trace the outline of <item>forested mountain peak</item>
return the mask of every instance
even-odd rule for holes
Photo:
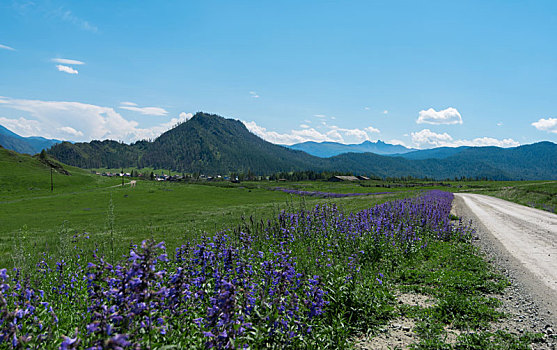
[[[151,167],[191,173],[195,172],[215,175],[233,172],[249,172],[260,175],[298,170],[337,171],[384,177],[398,177],[407,176],[443,179],[463,176],[505,180],[516,179],[556,179],[557,175],[554,170],[557,166],[557,144],[546,142],[506,149],[495,147],[469,147],[423,150],[393,157],[367,153],[347,153],[328,158],[322,158],[267,142],[249,131],[242,122],[199,111],[189,120],[162,134],[153,141],[139,141],[130,145],[113,141],[96,141],[72,144],[67,142],[53,146],[48,152],[64,163],[85,168]],[[369,143],[376,146],[384,143]]]

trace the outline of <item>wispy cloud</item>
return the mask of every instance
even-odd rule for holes
[[[380,133],[380,130],[371,126],[368,127],[363,129],[367,132],[370,133]]]
[[[94,33],[98,33],[99,28],[95,25],[75,14],[70,10],[58,5],[56,1],[26,1],[14,0],[12,3],[12,7],[20,16],[25,16],[33,12],[37,13],[47,18],[60,20],[71,24],[77,28]]]
[[[0,49],[3,49],[11,51],[15,51],[17,50],[11,47],[6,45],[0,44]]]
[[[320,132],[313,128],[311,128],[300,130],[293,130],[289,133],[279,133],[275,131],[270,131],[263,127],[258,125],[253,121],[250,122],[242,121],[250,131],[260,137],[270,142],[277,144],[293,144],[308,141],[315,141],[319,142],[324,141],[336,141],[341,142],[342,140],[337,132],[332,132],[325,134]]]
[[[367,106],[363,108],[365,109],[363,110],[369,111],[370,109],[371,108]]]
[[[62,126],[64,127],[59,127],[57,130],[61,132],[71,136],[72,137],[81,137],[84,135],[83,132],[77,130],[69,126]]]
[[[42,127],[40,122],[36,120],[32,120],[21,117],[16,119],[13,119],[4,117],[0,117],[0,125],[5,127],[21,136],[27,137],[28,136],[43,136],[49,138],[57,138],[53,136],[54,134],[47,133],[43,133],[44,129]]]
[[[384,142],[394,145],[400,145],[409,148],[404,141],[396,139],[391,139]]]
[[[259,125],[254,121],[249,122],[243,121],[247,128],[253,133],[270,142],[277,144],[284,144],[288,145],[308,141],[320,142],[327,141],[344,143],[348,142],[355,143],[360,143],[367,140],[371,140],[370,134],[380,132],[379,130],[371,126],[364,129],[356,129],[342,128],[337,126],[329,125],[325,123],[316,129],[305,124],[300,125],[301,129],[297,130],[293,129],[288,133],[280,133],[275,131],[271,131]]]
[[[158,107],[137,107],[137,104],[136,104],[132,102],[122,102],[120,107],[119,108],[136,112],[140,113],[144,115],[160,116],[164,116],[168,114],[168,110],[167,112],[164,108]]]
[[[192,114],[183,112],[178,116],[153,127],[147,128],[140,127],[138,122],[126,119],[112,108],[77,102],[32,100],[22,99],[15,99],[4,97],[0,99],[0,106],[26,112],[27,116],[16,119],[0,117],[0,124],[23,136],[40,136],[61,139],[71,139],[75,141],[88,141],[94,139],[106,139],[121,140],[127,142],[158,137],[162,133],[168,130],[180,122],[184,122],[191,118]]]
[[[187,121],[193,117],[194,116],[190,113],[182,112],[179,115],[179,120],[182,121]]]
[[[74,69],[71,67],[59,64],[60,65],[56,65],[57,69],[62,72],[64,72],[70,74],[78,74],[78,71]]]
[[[505,124],[503,122],[499,122],[495,125],[499,126],[503,126]]]
[[[421,148],[441,147],[476,146],[486,146],[509,147],[515,147],[520,145],[520,143],[510,138],[501,140],[489,137],[485,137],[475,138],[471,140],[462,139],[458,140],[454,140],[448,133],[436,133],[428,129],[424,129],[420,131],[411,133],[411,137],[413,142],[416,147]]]
[[[81,61],[71,59],[57,58],[52,58],[51,61],[57,63],[71,65],[84,65],[85,63]]]
[[[452,141],[452,137],[447,133],[441,133],[443,134],[433,132],[428,129],[423,129],[422,131],[416,132],[411,133],[413,143],[419,147],[429,146],[433,146],[437,147],[443,145]]]
[[[260,96],[254,91],[250,91],[249,94],[250,94],[252,98],[259,98]]]
[[[532,126],[541,131],[546,131],[552,133],[557,133],[557,118],[548,118],[546,119],[542,118],[535,122],[531,123]]]
[[[386,115],[390,112],[388,110],[384,110],[383,113],[384,114]]]
[[[463,124],[462,118],[460,114],[456,108],[449,107],[449,108],[443,110],[437,111],[432,108],[427,110],[423,110],[419,112],[419,116],[416,122],[419,124],[423,124],[424,123],[437,125],[444,124]]]
[[[98,33],[98,27],[79,17],[73,14],[72,11],[59,8],[52,12],[53,15],[61,19],[66,22],[70,23],[79,28],[83,30],[88,31],[94,33]]]

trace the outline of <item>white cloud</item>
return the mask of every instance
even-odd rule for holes
[[[123,102],[119,103],[123,106],[137,106],[137,104],[132,102],[124,101],[126,102]]]
[[[532,126],[541,131],[546,131],[552,133],[557,133],[557,118],[550,118],[546,119],[542,118],[535,122],[531,123]]]
[[[145,115],[160,116],[164,116],[168,114],[168,113],[169,112],[162,108],[158,107],[137,107],[137,105],[136,104],[132,105],[128,104],[131,102],[129,102],[126,104],[122,103],[123,106],[120,106],[119,108],[137,112],[142,114]]]
[[[388,110],[384,110],[383,113],[384,114],[386,115],[390,112]]]
[[[31,120],[21,117],[17,119],[11,119],[3,117],[0,117],[0,125],[1,125],[18,134],[21,136],[37,136],[41,135],[42,128],[40,122],[36,120]]]
[[[83,136],[83,132],[77,130],[69,126],[65,126],[57,129],[58,130],[74,137],[79,137]]]
[[[411,135],[413,143],[419,147],[428,146],[433,146],[438,147],[452,141],[452,137],[448,133],[439,134],[432,131],[428,129],[424,129],[418,132],[412,132]]]
[[[315,114],[314,117],[321,118],[325,118],[328,116],[321,114]]]
[[[335,130],[336,131],[340,134],[340,133],[344,134],[344,137],[351,137],[351,140],[356,140],[351,142],[361,143],[362,142],[370,139],[368,134],[364,130],[356,129],[344,129],[340,128]],[[341,138],[343,138],[342,135]]]
[[[22,99],[0,98],[0,106],[28,113],[25,118],[11,119],[0,116],[0,123],[21,136],[41,136],[49,138],[66,139],[71,136],[73,141],[88,141],[94,139],[102,140],[107,139],[119,140],[127,142],[158,137],[161,133],[168,130],[178,123],[187,121],[192,115],[188,113],[182,113],[177,117],[150,128],[140,128],[138,122],[126,119],[112,108],[77,102],[29,100]]]
[[[501,140],[493,138],[487,137],[476,138],[471,140],[461,139],[463,140],[454,140],[449,134],[445,133],[439,134],[428,129],[424,129],[420,131],[411,133],[412,141],[418,148],[443,147],[475,146],[486,146],[509,147],[515,147],[521,144],[510,138]]]
[[[78,74],[78,71],[68,66],[62,65],[56,65],[56,66],[59,71],[64,72],[70,74]]]
[[[254,121],[248,122],[242,121],[250,131],[260,137],[270,142],[277,144],[293,144],[308,141],[314,141],[318,142],[327,141],[343,142],[342,138],[336,131],[332,130],[327,133],[320,132],[313,128],[298,130],[293,130],[288,134],[283,134],[273,131],[269,131],[265,128],[256,124]]]
[[[371,108],[367,106],[363,108],[365,109],[363,110],[369,111],[370,109]]]
[[[54,58],[50,60],[53,62],[64,64],[73,65],[84,65],[85,63],[81,61],[70,59],[58,58]]]
[[[250,94],[252,98],[259,98],[260,96],[254,91],[250,91],[249,94]]]
[[[304,129],[298,130],[292,130],[288,133],[279,133],[275,131],[269,131],[264,127],[257,125],[255,121],[247,122],[243,121],[247,128],[253,133],[270,142],[277,144],[284,144],[288,145],[308,141],[322,142],[324,141],[346,143],[344,142],[356,143],[360,143],[367,140],[371,140],[369,133],[378,132],[380,130],[370,127],[363,130],[359,129],[353,129],[341,128],[337,126],[331,126],[326,124],[318,130],[307,125],[300,125]]]
[[[503,122],[499,122],[495,125],[499,126],[503,126],[505,124]]]
[[[509,138],[500,140],[498,139],[487,137],[482,137],[480,138],[476,138],[472,140],[456,140],[455,143],[456,146],[478,146],[476,147],[485,146],[491,146],[504,147],[502,148],[509,147],[515,147],[520,146],[520,143],[514,140]]]
[[[179,115],[179,121],[185,121],[183,122],[187,121],[192,118],[193,115],[190,113],[181,112]]]
[[[16,51],[15,49],[9,46],[0,44],[0,49],[3,49],[11,51]]]
[[[145,134],[149,136],[143,137],[140,139],[154,138],[167,131],[179,124],[187,121],[193,117],[193,114],[189,113],[181,112],[177,118],[172,118],[169,122],[163,123],[148,130],[143,129]]]
[[[310,128],[310,126],[305,124],[301,124],[300,127],[301,128],[305,129]]]
[[[432,108],[425,110],[420,111],[417,121],[418,124],[422,124],[424,123],[437,125],[442,124],[462,124],[462,118],[459,112],[454,108],[450,107],[441,111],[436,111]]]
[[[409,148],[404,141],[396,139],[392,139],[384,142],[394,145],[400,145]]]
[[[364,129],[364,130],[369,133],[380,133],[380,130],[371,126],[368,127]]]

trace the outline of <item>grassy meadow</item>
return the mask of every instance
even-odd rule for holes
[[[176,247],[186,239],[199,236],[203,232],[213,233],[223,229],[236,227],[245,220],[266,220],[286,209],[295,210],[305,206],[313,206],[319,203],[334,203],[348,211],[360,210],[385,201],[413,195],[409,192],[353,198],[339,198],[333,199],[297,196],[278,191],[269,190],[277,183],[264,182],[197,184],[144,181],[139,180],[135,188],[128,186],[121,187],[122,179],[118,177],[105,177],[96,175],[86,170],[65,166],[71,176],[53,172],[54,191],[50,192],[50,168],[31,157],[0,149],[4,153],[0,159],[0,210],[1,214],[0,237],[0,262],[8,267],[14,242],[24,241],[32,250],[56,252],[61,237],[86,232],[90,234],[98,244],[105,245],[112,240],[123,253],[131,243],[137,243],[147,238],[166,241],[169,247]],[[380,192],[379,188],[364,189],[354,184],[321,184],[308,182],[300,186],[342,193],[356,192]]]
[[[21,327],[0,326],[0,348],[15,348],[24,344],[30,348],[42,348],[48,339],[49,348],[77,349],[90,346],[130,348],[235,348],[247,345],[253,348],[350,348],[366,337],[382,333],[389,322],[403,318],[414,323],[415,349],[527,349],[532,342],[540,341],[542,335],[526,332],[520,335],[490,330],[490,325],[507,317],[496,309],[500,302],[492,296],[502,293],[508,281],[494,271],[470,243],[470,230],[449,218],[451,196],[445,192],[472,191],[548,207],[554,204],[557,182],[424,182],[368,181],[361,183],[334,183],[325,181],[214,183],[161,182],[138,180],[136,187],[121,186],[121,178],[102,177],[81,169],[63,166],[71,175],[53,172],[54,191],[50,192],[50,167],[35,158],[0,149],[0,276],[3,293],[12,287],[4,313]],[[431,304],[413,307],[396,301],[403,294],[431,299]],[[34,318],[25,318],[21,310],[33,312],[49,305]],[[330,194],[370,194],[336,198]],[[449,340],[450,329],[461,335]],[[284,188],[304,194],[285,193]]]
[[[110,242],[121,252],[126,251],[130,243],[137,243],[147,238],[166,241],[168,247],[176,247],[185,239],[196,237],[205,232],[214,233],[224,229],[236,227],[246,221],[258,221],[273,218],[282,210],[293,211],[325,203],[334,204],[346,212],[355,212],[386,201],[410,197],[425,190],[438,189],[451,192],[468,191],[483,193],[547,210],[557,208],[557,181],[547,182],[529,182],[457,181],[434,182],[412,181],[401,182],[372,180],[359,183],[338,183],[323,181],[305,181],[291,182],[257,181],[235,184],[228,182],[201,182],[197,183],[144,181],[139,180],[136,187],[121,186],[121,177],[107,177],[95,175],[91,171],[63,165],[70,175],[53,172],[54,191],[50,192],[50,167],[40,162],[38,158],[0,149],[0,263],[8,267],[14,243],[21,240],[33,250],[56,252],[61,237],[86,232],[92,236],[97,244],[105,247]],[[275,188],[283,188],[301,191],[339,194],[366,193],[371,195],[339,198],[323,198],[319,196],[302,196],[283,192]],[[161,173],[161,169],[140,169],[140,172],[153,171]],[[103,169],[108,172],[117,169]],[[125,178],[127,184],[131,179]]]

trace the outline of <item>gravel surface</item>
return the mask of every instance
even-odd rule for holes
[[[471,222],[476,231],[475,244],[485,253],[487,258],[508,278],[511,285],[500,298],[503,303],[501,310],[512,316],[495,325],[493,329],[502,329],[519,335],[527,331],[545,334],[545,342],[533,344],[533,349],[557,349],[557,215],[487,196],[472,194],[455,194],[453,205],[453,213],[462,218],[465,223]]]

